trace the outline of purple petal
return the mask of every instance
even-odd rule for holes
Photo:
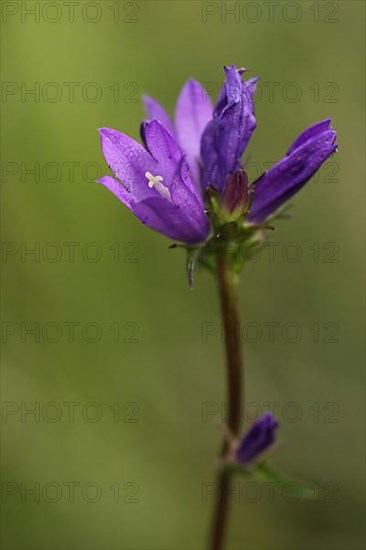
[[[147,148],[157,163],[156,169],[158,174],[164,176],[164,182],[166,186],[170,187],[173,182],[178,166],[182,164],[186,164],[186,162],[183,163],[184,156],[182,151],[178,145],[175,139],[157,119],[152,121],[144,123],[142,134]],[[193,193],[199,194],[188,172],[186,171],[184,183]]]
[[[156,175],[156,162],[144,148],[137,142],[128,136],[115,130],[107,128],[103,128],[99,130],[101,141],[102,151],[108,165],[115,175],[117,179],[121,181],[129,192],[131,193],[135,200],[142,200],[147,197],[152,195],[152,190],[148,187],[145,172],[148,171]]]
[[[200,178],[200,147],[202,134],[208,122],[212,119],[213,107],[210,99],[207,93],[200,83],[195,80],[191,79],[183,87],[177,101],[175,113],[175,123],[178,141],[183,150],[186,154],[187,161],[195,181],[198,183]]]
[[[189,244],[195,244],[205,240],[209,232],[209,224],[203,210],[199,208],[192,196],[186,192],[188,200],[177,205],[169,203],[158,197],[148,199],[139,203],[131,205],[136,216],[146,225],[172,239]]]
[[[143,100],[148,117],[150,120],[155,119],[159,120],[164,127],[173,135],[175,135],[175,131],[173,123],[171,118],[164,108],[163,108],[161,104],[153,98],[147,95],[143,95]]]
[[[152,157],[162,165],[164,165],[166,170],[174,172],[177,162],[184,156],[175,139],[167,129],[163,126],[161,122],[156,119],[143,123],[143,129],[142,133],[145,144]]]
[[[169,182],[169,190],[171,194],[171,201],[168,201],[158,196],[152,197],[138,203],[132,203],[132,209],[142,222],[149,225],[150,227],[172,239],[191,244],[202,242],[207,238],[209,231],[209,223],[205,211],[203,201],[199,192],[192,181],[188,166],[182,157],[176,166]]]
[[[215,108],[213,120],[207,126],[202,137],[201,146],[201,154],[203,165],[203,183],[205,188],[211,185],[222,192],[230,174],[240,167],[240,159],[247,145],[256,126],[256,122],[254,114],[254,106],[252,96],[255,83],[251,80],[249,86],[241,77],[241,71],[233,67],[225,67],[226,75],[226,81],[222,90]]]
[[[258,456],[269,448],[275,442],[275,432],[278,426],[278,422],[274,419],[270,413],[266,413],[258,420],[254,423],[242,439],[236,451],[236,457],[238,462],[242,464],[247,464],[258,458]]]
[[[248,80],[246,83],[247,87],[252,98],[253,98],[254,94],[256,93],[257,85],[260,79],[260,77],[253,77],[253,78]]]
[[[172,197],[175,203],[178,204],[182,212],[184,211],[187,219],[185,223],[193,228],[196,228],[196,233],[200,233],[201,238],[191,242],[199,242],[207,238],[210,228],[207,216],[206,216],[204,203],[199,190],[192,182],[189,167],[183,158],[179,166],[171,188]]]
[[[157,162],[158,173],[164,177],[163,183],[169,188],[173,204],[179,207],[179,211],[175,211],[169,203],[164,203],[162,207],[164,214],[164,220],[169,219],[168,225],[170,229],[174,228],[175,239],[187,242],[198,242],[204,240],[207,236],[209,229],[208,221],[204,211],[204,206],[202,198],[198,189],[192,181],[189,168],[181,150],[173,137],[156,119],[144,124],[144,136],[148,150]],[[150,206],[150,199],[145,206]],[[171,232],[168,236],[172,236]]]
[[[301,145],[310,139],[317,136],[321,133],[330,129],[331,118],[329,118],[316,124],[310,127],[300,134],[287,152],[287,156],[291,153]]]
[[[330,127],[329,129],[329,119],[311,127],[301,134],[290,148],[288,154],[257,180],[254,184],[254,193],[252,205],[247,220],[258,224],[264,220],[285,202],[299,191],[307,181],[311,178],[330,155],[334,153],[337,147],[336,138],[336,132]]]
[[[101,184],[114,194],[121,202],[129,208],[131,208],[131,194],[119,183],[111,176],[104,176],[96,182]]]

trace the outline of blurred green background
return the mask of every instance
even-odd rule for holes
[[[246,487],[246,480],[237,479],[226,548],[232,550],[363,549],[364,425],[363,317],[364,161],[364,3],[358,1],[316,2],[107,2],[74,2],[74,16],[66,2],[2,2],[2,193],[3,203],[2,398],[3,549],[21,550],[200,550],[204,548],[214,497],[204,493],[214,480],[215,460],[221,437],[217,424],[224,412],[224,368],[215,283],[207,273],[197,273],[195,290],[187,290],[183,252],[168,249],[169,241],[144,227],[107,191],[92,181],[105,172],[96,128],[109,125],[137,138],[143,113],[139,96],[148,92],[171,110],[184,80],[193,75],[214,91],[222,80],[224,63],[244,66],[263,79],[256,109],[258,126],[245,157],[257,165],[278,160],[303,128],[330,115],[339,134],[340,151],[293,202],[292,220],[280,222],[271,240],[276,242],[273,261],[266,251],[246,269],[241,286],[241,310],[245,326],[246,396],[245,422],[276,402],[280,445],[272,461],[281,472],[320,485],[319,502],[291,502],[279,492],[271,500],[268,487]],[[269,336],[269,323],[276,323],[273,342]]]

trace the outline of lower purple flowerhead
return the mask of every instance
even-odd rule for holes
[[[270,413],[266,413],[255,422],[244,436],[236,450],[236,458],[239,463],[245,465],[254,461],[275,442],[275,432],[278,426],[278,422],[273,417]]]

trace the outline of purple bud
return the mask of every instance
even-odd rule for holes
[[[244,465],[253,461],[263,452],[267,450],[275,441],[275,431],[278,425],[278,423],[270,413],[266,413],[252,425],[249,430],[242,439],[236,451],[236,458],[238,462]]]
[[[241,166],[240,159],[245,150],[253,132],[256,127],[256,122],[254,111],[253,95],[255,88],[255,81],[251,80],[247,82],[242,79],[243,69],[238,71],[234,65],[225,67],[226,78],[213,113],[212,119],[204,129],[201,139],[201,151],[203,186],[206,190],[210,186],[214,186],[221,194],[230,174]]]
[[[337,134],[330,126],[331,119],[327,119],[305,130],[294,142],[283,159],[274,165],[257,180],[253,185],[254,192],[252,205],[248,217],[248,221],[254,223],[261,223],[272,214],[303,187],[337,148]]]
[[[222,206],[232,214],[235,211],[239,213],[244,212],[249,197],[248,186],[248,178],[246,173],[242,170],[236,170],[229,178],[222,196]]]

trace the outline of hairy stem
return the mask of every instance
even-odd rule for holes
[[[231,270],[227,261],[226,251],[224,250],[218,255],[217,262],[218,284],[221,303],[221,308],[225,339],[227,378],[227,400],[228,414],[227,425],[231,433],[236,437],[240,436],[242,363],[242,349],[240,339],[240,319],[238,309],[238,275]],[[231,480],[231,472],[219,468],[217,476],[217,488],[215,505],[210,538],[210,550],[222,550],[229,509],[228,492]],[[225,456],[228,449],[228,444],[225,438],[222,446],[221,457]]]

